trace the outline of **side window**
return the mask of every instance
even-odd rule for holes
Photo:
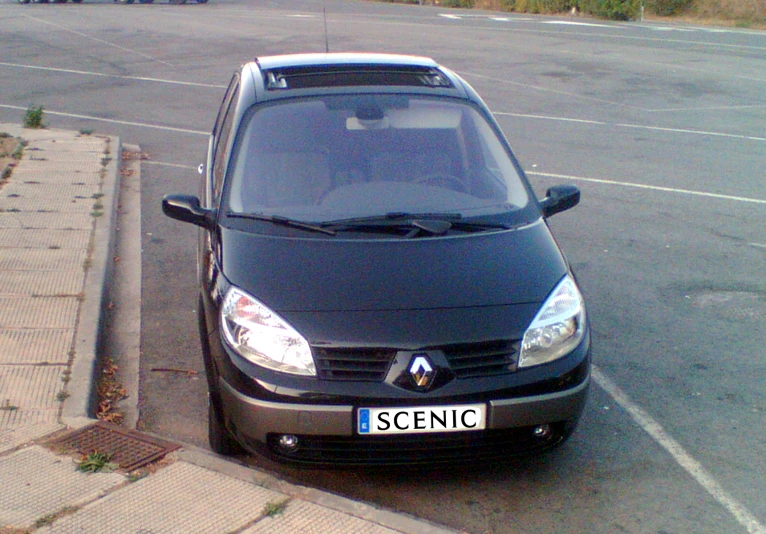
[[[226,169],[226,149],[232,133],[235,111],[239,89],[239,79],[235,76],[231,83],[220,112],[216,126],[215,142],[213,158],[213,203],[218,206],[219,199],[223,184],[223,181]]]

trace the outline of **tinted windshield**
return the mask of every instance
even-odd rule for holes
[[[398,213],[447,213],[470,217],[510,212],[527,206],[528,194],[508,154],[491,127],[476,109],[459,101],[400,95],[359,95],[355,96],[334,96],[284,102],[257,108],[246,118],[234,157],[228,190],[228,210],[233,213],[277,215],[297,220],[315,222]]]

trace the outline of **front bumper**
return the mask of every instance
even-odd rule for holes
[[[220,388],[223,404],[226,408],[227,423],[250,441],[266,442],[269,433],[303,435],[332,436],[353,436],[355,432],[355,406],[347,406],[280,403],[250,398],[238,392],[221,379]],[[520,398],[492,400],[488,402],[487,429],[504,429],[538,425],[553,422],[577,420],[584,409],[590,378],[590,377],[572,389],[554,393]],[[427,434],[420,437],[427,439]]]
[[[487,429],[481,431],[389,436],[369,436],[356,434],[356,405],[320,405],[272,402],[248,397],[237,391],[224,381],[220,380],[220,391],[228,427],[245,447],[255,452],[264,452],[281,459],[299,463],[320,464],[324,463],[354,465],[433,463],[465,460],[467,451],[471,459],[484,459],[538,451],[553,447],[566,438],[574,429],[584,409],[590,382],[589,372],[583,381],[569,389],[552,393],[505,399],[487,400]],[[299,445],[295,450],[283,450],[278,443],[281,435],[297,436]],[[532,428],[546,424],[551,425],[552,434],[541,440],[533,437]]]

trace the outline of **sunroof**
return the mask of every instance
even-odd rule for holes
[[[450,80],[437,69],[429,67],[409,66],[353,65],[334,65],[330,66],[313,66],[285,67],[264,71],[265,82],[268,90],[328,87],[355,86],[410,86],[444,88],[453,86]]]

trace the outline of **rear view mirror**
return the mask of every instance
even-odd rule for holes
[[[200,201],[197,197],[189,195],[166,195],[162,201],[162,209],[164,214],[169,217],[184,222],[191,223],[204,228],[211,229],[215,224],[214,216],[212,211],[201,207]]]
[[[569,209],[577,205],[580,200],[580,192],[579,188],[573,185],[558,185],[548,189],[546,193],[546,197],[540,202],[544,217],[549,217],[555,214]]]

